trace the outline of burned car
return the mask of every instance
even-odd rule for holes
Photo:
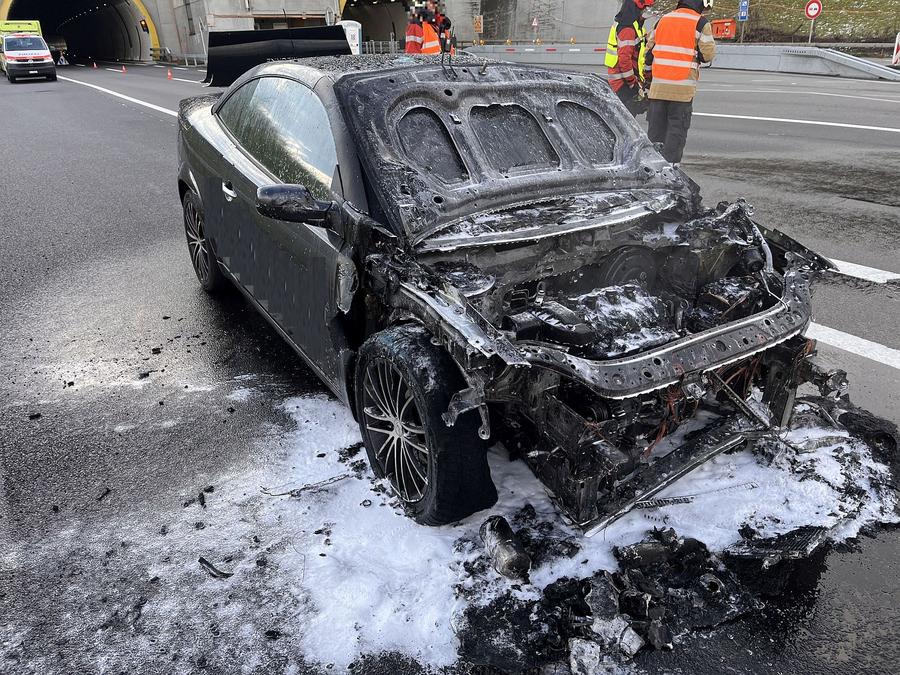
[[[202,287],[213,292],[230,283],[237,287],[357,417],[373,471],[387,478],[411,515],[425,525],[452,522],[493,504],[497,496],[486,458],[488,443],[500,441],[529,464],[569,519],[591,533],[702,463],[762,433],[773,434],[788,422],[797,384],[816,375],[807,360],[815,345],[802,336],[810,320],[810,277],[831,264],[778,231],[757,224],[743,201],[704,209],[697,186],[682,170],[666,162],[603,80],[597,76],[461,57],[448,64],[432,57],[339,56],[269,62],[241,75],[223,94],[185,100],[179,113],[179,186],[191,259]]]

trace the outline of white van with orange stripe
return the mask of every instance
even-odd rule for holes
[[[57,80],[56,67],[49,48],[47,44],[39,34],[29,33],[11,33],[3,35],[0,39],[0,67],[6,74],[8,80],[12,83],[19,78],[44,77],[52,81]]]

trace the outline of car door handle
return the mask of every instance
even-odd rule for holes
[[[234,191],[232,183],[229,181],[224,181],[222,184],[222,191],[225,196],[226,201],[230,202],[237,197],[236,191]]]

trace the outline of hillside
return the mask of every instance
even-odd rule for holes
[[[824,10],[816,22],[814,39],[820,41],[868,42],[892,42],[900,29],[900,0],[823,0]],[[809,29],[809,23],[804,14],[805,0],[750,0],[750,19],[746,28],[745,40],[806,41]],[[737,15],[738,0],[717,0],[710,18],[731,18]],[[658,0],[654,9],[667,11],[675,6],[675,0]]]

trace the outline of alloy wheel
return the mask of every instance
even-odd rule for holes
[[[373,360],[367,367],[364,383],[364,403],[365,427],[371,435],[374,452],[383,472],[401,499],[407,502],[416,502],[422,499],[428,484],[429,451],[420,412],[410,389],[399,372],[387,360]]]
[[[203,218],[193,201],[188,201],[185,207],[185,221],[187,238],[192,264],[198,277],[203,284],[208,282],[210,273],[206,239],[203,232]]]

